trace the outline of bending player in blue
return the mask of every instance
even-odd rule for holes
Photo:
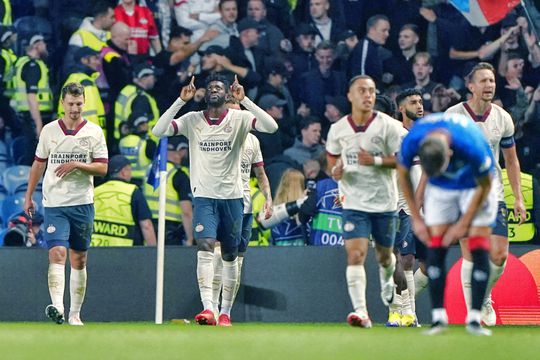
[[[432,327],[425,333],[430,335],[437,334],[445,330],[449,321],[443,304],[446,275],[445,259],[449,245],[467,236],[474,263],[471,281],[472,289],[472,306],[467,315],[466,328],[469,333],[476,335],[491,335],[491,331],[481,327],[481,309],[489,276],[489,238],[491,234],[491,225],[495,221],[497,212],[497,197],[491,186],[494,169],[494,158],[485,137],[473,121],[464,116],[456,114],[433,114],[418,121],[403,141],[399,158],[398,172],[401,188],[411,211],[414,231],[421,240],[429,246],[427,261],[430,293],[432,301]],[[409,170],[413,164],[413,158],[418,155],[422,168],[428,179],[424,195],[424,220],[420,215],[409,174]]]

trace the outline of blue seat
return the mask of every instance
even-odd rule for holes
[[[26,165],[30,166],[33,162],[34,158],[35,145],[32,140],[24,136],[19,136],[11,141],[9,149],[11,162],[15,165]]]
[[[2,172],[8,167],[8,163],[9,157],[8,150],[6,145],[3,140],[2,142],[0,139],[0,172]]]
[[[1,215],[4,227],[6,227],[8,221],[13,215],[23,211],[24,205],[24,197],[16,195],[11,195],[6,197],[2,203],[1,208]]]
[[[25,192],[28,182],[28,178],[30,171],[31,167],[24,165],[16,165],[8,168],[4,171],[3,176],[3,183],[9,194],[14,194],[19,188],[19,191],[24,190]]]

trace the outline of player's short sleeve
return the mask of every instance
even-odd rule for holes
[[[251,164],[254,166],[262,166],[264,165],[262,153],[259,140],[254,136],[252,137],[253,147],[253,154],[251,160]]]
[[[341,155],[342,149],[342,147],[337,137],[335,124],[330,127],[330,129],[328,133],[326,144],[326,151],[331,155],[337,156]]]
[[[501,140],[500,145],[503,149],[506,148],[510,148],[514,146],[515,144],[514,135],[515,131],[514,124],[511,117],[508,113],[504,112],[502,115],[503,123],[502,136]]]
[[[99,133],[98,140],[95,144],[93,149],[92,150],[92,161],[95,162],[108,162],[108,153],[107,146],[103,132],[100,128],[97,130]]]
[[[47,127],[44,127],[40,135],[38,143],[35,154],[35,160],[43,162],[47,160],[50,153],[50,149],[48,146],[47,139],[49,136],[49,130],[48,132],[49,127],[45,126]]]

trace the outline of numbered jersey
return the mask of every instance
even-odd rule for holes
[[[342,208],[339,196],[338,184],[333,179],[329,178],[317,182],[316,197],[317,195],[317,211],[312,220],[311,227],[311,232],[309,240],[309,245],[322,246],[343,246],[342,229]]]
[[[496,188],[499,201],[504,201],[504,190],[502,182],[502,170],[499,163],[500,155],[500,148],[510,148],[515,146],[514,137],[514,125],[510,114],[500,107],[494,104],[489,107],[484,114],[477,116],[465,101],[448,109],[445,113],[451,113],[460,114],[469,117],[479,126],[487,140],[494,155],[497,180],[493,184]]]
[[[446,171],[440,175],[428,178],[430,183],[441,188],[458,190],[475,188],[477,186],[476,179],[494,172],[494,161],[492,152],[482,132],[470,118],[457,114],[445,114],[437,113],[425,117],[417,121],[403,141],[398,158],[399,163],[408,169],[412,167],[422,142],[429,134],[435,131],[442,131],[448,134],[450,139],[450,148],[452,152]]]
[[[394,155],[398,152],[401,140],[400,133],[401,123],[385,114],[376,111],[364,126],[360,127],[355,124],[350,115],[344,117],[331,126],[328,136],[326,148],[331,155],[340,156],[344,164],[344,171],[343,176],[339,183],[339,189],[343,197],[343,208],[374,213],[396,211],[398,198],[397,191],[397,184],[394,169],[378,166],[367,166],[358,164],[358,155],[361,150],[369,152],[374,156],[386,157]]]

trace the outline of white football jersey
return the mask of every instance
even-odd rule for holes
[[[503,144],[514,136],[514,125],[510,114],[498,105],[494,104],[480,117],[476,116],[471,108],[464,102],[463,102],[447,109],[446,113],[455,113],[464,115],[472,119],[482,130],[489,144],[494,156],[497,178],[497,182],[493,185],[497,187],[497,195],[499,201],[504,201],[504,188],[502,184],[502,170],[499,162],[500,158],[500,149]],[[513,140],[510,142],[513,144]]]
[[[340,155],[344,165],[343,177],[339,182],[339,190],[344,197],[343,208],[368,212],[372,213],[396,211],[397,207],[398,196],[395,169],[378,166],[366,166],[358,164],[358,155],[361,149],[365,150],[375,156],[384,157],[394,155],[399,151],[401,140],[400,131],[401,123],[387,115],[377,111],[364,127],[359,127],[355,125],[350,115],[344,117],[332,125],[327,138],[326,149],[331,155]]]
[[[172,120],[172,126],[174,130],[174,135],[181,134],[189,138],[190,164],[190,176],[192,193],[194,197],[205,197],[215,199],[238,199],[243,198],[243,189],[240,166],[243,145],[248,134],[254,125],[255,121],[253,114],[244,110],[227,109],[219,119],[210,119],[207,115],[206,111],[190,112],[177,119]]]
[[[65,163],[72,161],[77,161],[85,163],[100,162],[108,163],[108,155],[106,142],[101,127],[85,120],[76,130],[67,130],[64,123],[60,118],[44,126],[40,135],[35,155],[35,160],[43,162],[48,161],[43,183],[43,207],[75,206],[74,205],[93,204],[93,176],[79,170],[75,170],[62,178],[58,177],[55,173],[56,168]]]
[[[252,167],[264,166],[262,154],[260,147],[260,143],[256,136],[250,133],[249,133],[244,144],[242,155],[241,168],[241,174],[243,186],[244,214],[252,214],[252,207],[250,183],[250,176]]]
[[[420,157],[416,156],[413,162],[413,166],[410,168],[409,173],[413,187],[415,192],[419,184],[422,173],[419,158]],[[398,211],[403,210],[406,214],[411,215],[408,205],[402,192],[398,185],[399,190],[398,205]],[[409,132],[403,125],[400,129],[401,137],[401,142]]]

